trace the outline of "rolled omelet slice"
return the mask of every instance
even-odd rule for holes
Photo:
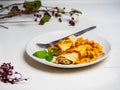
[[[55,54],[55,56],[57,56],[64,52],[65,51],[71,48],[72,47],[74,47],[75,43],[77,38],[73,35],[70,36],[66,38],[65,38],[54,45],[49,47],[48,46],[48,51],[52,49],[55,50],[53,49],[58,49],[58,50]]]
[[[101,46],[98,47],[100,47],[100,51],[99,48],[93,47],[91,45],[87,44],[84,45],[81,45],[70,49],[66,51],[57,57],[56,58],[56,62],[54,63],[59,64],[82,64],[94,61],[99,57],[102,52],[101,51]]]
[[[54,63],[59,64],[72,64],[76,62],[78,59],[79,61],[79,53],[75,52],[71,52],[73,53],[69,53],[63,54],[61,55],[56,58],[56,62]]]
[[[81,45],[70,49],[66,51],[62,54],[57,57],[56,58],[56,64],[77,64],[82,58],[85,54],[88,47],[91,47],[88,45]]]

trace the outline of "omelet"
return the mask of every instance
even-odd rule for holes
[[[55,56],[57,56],[61,54],[65,51],[73,47],[74,47],[76,39],[78,39],[73,35],[70,36],[66,38],[65,38],[54,45],[53,45],[49,47],[48,46],[48,51],[50,51],[52,49],[58,49],[58,50],[55,54]]]
[[[77,62],[79,62],[85,54],[87,49],[89,46],[90,45],[81,45],[70,49],[66,51],[62,54],[57,57],[56,58],[56,63],[69,64],[77,64]],[[70,63],[67,62],[68,60]],[[63,61],[67,61],[65,62]]]
[[[52,49],[55,50],[55,49],[59,50],[53,55],[57,57],[56,58],[55,63],[58,64],[63,64],[67,65],[72,64],[79,64],[88,63],[96,60],[101,54],[102,52],[103,54],[103,49],[102,45],[98,44],[100,43],[95,42],[92,40],[85,39],[82,37],[76,37],[73,35],[71,36],[70,36],[64,39],[52,46],[48,47],[48,51]]]

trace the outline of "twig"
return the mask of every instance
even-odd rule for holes
[[[40,7],[46,8],[50,8],[55,9],[57,7],[50,7],[41,5],[43,6]]]
[[[7,9],[12,6],[18,5],[22,5],[24,3],[15,3],[10,5],[9,5],[0,9],[1,10]]]
[[[13,6],[13,8],[11,8],[10,12],[7,14],[0,14],[0,19],[8,18],[19,15],[24,14],[34,14],[35,18],[36,16],[35,20],[36,22],[38,17],[40,19],[40,23],[42,19],[43,21],[46,22],[46,20],[43,20],[44,18],[42,17],[45,17],[46,19],[45,13],[47,13],[51,16],[50,17],[52,16],[59,17],[60,20],[62,15],[67,15],[71,17],[72,18],[69,22],[75,23],[75,20],[73,20],[74,18],[73,15],[80,15],[78,13],[80,12],[76,10],[72,10],[68,12],[67,10],[66,12],[64,7],[63,9],[58,7],[53,7],[45,6],[41,5],[41,6],[43,9],[34,10],[33,8],[29,8],[29,6],[27,9],[27,7],[23,10],[18,8],[18,7],[16,6],[21,5],[25,3],[16,3],[9,5],[5,7],[1,8],[0,9],[1,10],[10,9],[8,8]],[[0,22],[0,24],[9,23],[16,23],[31,22],[35,22],[33,21],[11,21],[7,22]],[[43,12],[45,14],[43,15],[45,16],[41,17],[42,16],[40,12]]]
[[[8,27],[1,25],[0,26],[1,27],[2,27],[6,29],[8,29]]]
[[[9,23],[20,23],[31,22],[36,22],[34,21],[9,21],[5,22],[0,22],[0,24]]]
[[[7,22],[0,22],[0,24],[9,23],[21,23],[32,22],[36,22],[34,21],[11,21]],[[1,27],[2,27],[6,29],[8,29],[8,27],[1,25],[0,26]]]
[[[20,12],[18,13],[17,13],[13,15],[6,14],[0,15],[0,19],[8,18],[11,17],[19,15],[21,15],[21,12]]]

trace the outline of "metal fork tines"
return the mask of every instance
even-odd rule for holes
[[[38,43],[36,44],[42,48],[46,48],[50,46],[50,44],[48,43],[46,44]]]
[[[38,43],[36,44],[42,48],[46,48],[53,45],[61,40],[62,39],[59,39],[45,44],[41,43]]]
[[[53,45],[63,39],[69,36],[71,36],[69,35],[67,36],[62,38],[51,42],[45,44],[41,43],[37,43],[38,46],[42,48],[46,48],[52,45]],[[87,32],[88,31],[93,30],[93,29],[97,27],[95,26],[91,26],[93,27],[90,27],[80,31],[73,34],[70,34],[72,35],[79,36]]]

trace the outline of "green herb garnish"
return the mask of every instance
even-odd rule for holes
[[[53,59],[53,55],[48,55],[44,58],[48,61],[52,61]]]
[[[48,52],[46,50],[42,50],[40,51],[36,51],[34,54],[33,52],[33,56],[40,58],[44,58],[43,59],[48,55]]]
[[[45,59],[48,61],[52,61],[53,59],[53,55],[49,53],[45,50],[41,50],[39,51],[35,51],[37,52],[33,53],[33,57],[34,56],[38,58]]]
[[[54,55],[59,51],[59,48],[53,48],[49,50],[49,54]]]

